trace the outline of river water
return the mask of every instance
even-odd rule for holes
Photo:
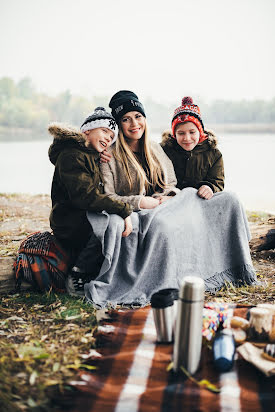
[[[275,213],[275,134],[242,134],[232,133],[230,134],[225,134],[220,138],[218,146],[223,154],[225,166],[225,190],[235,191],[247,210],[260,210]],[[0,193],[11,193],[50,194],[51,183],[54,167],[49,161],[47,153],[51,141],[45,141],[25,142],[6,142],[0,143]],[[153,140],[158,141],[160,136],[153,135]]]

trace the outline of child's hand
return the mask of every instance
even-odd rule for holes
[[[213,192],[211,188],[207,185],[204,185],[200,187],[197,193],[199,197],[203,198],[208,200],[212,198],[213,194]]]
[[[159,196],[155,198],[160,201],[158,202],[161,204],[167,201],[168,200],[174,198],[171,196]]]
[[[111,153],[110,153],[106,150],[104,150],[104,151],[100,153],[100,163],[108,163],[112,157]]]
[[[124,232],[123,230],[122,237],[126,237],[130,235],[133,229],[132,224],[131,218],[129,215],[128,217],[124,219],[125,225]]]
[[[145,196],[141,199],[140,204],[140,208],[143,209],[152,209],[159,205],[160,203],[161,202],[157,199],[149,196]]]

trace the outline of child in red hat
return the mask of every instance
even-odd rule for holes
[[[184,97],[182,100],[182,105],[175,110],[172,122],[172,134],[168,132],[163,132],[161,145],[166,153],[173,163],[177,179],[177,186],[181,189],[188,187],[193,187],[198,189],[198,194],[201,198],[208,199],[212,198],[213,194],[224,189],[224,168],[222,155],[217,146],[217,138],[213,133],[205,131],[199,107],[193,103],[192,97]]]

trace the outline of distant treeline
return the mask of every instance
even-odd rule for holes
[[[8,128],[13,129],[27,129],[37,135],[46,133],[47,126],[50,122],[57,121],[77,126],[81,125],[83,121],[91,112],[97,106],[103,106],[107,109],[110,96],[93,96],[89,99],[79,96],[72,95],[68,89],[54,97],[41,93],[37,92],[30,78],[24,78],[17,82],[7,76],[0,79],[0,138],[3,138],[3,132]],[[251,124],[275,124],[275,97],[270,101],[261,100],[247,101],[248,100],[235,101],[217,100],[209,104],[202,101],[199,102],[205,124]],[[149,98],[144,101],[144,103],[151,130],[162,130],[170,126],[172,114],[175,108],[179,105],[180,99],[172,106],[158,103]]]

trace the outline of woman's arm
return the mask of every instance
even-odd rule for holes
[[[162,148],[159,143],[152,142],[152,148],[153,152],[159,161],[161,165],[164,174],[164,178],[166,185],[166,187],[163,192],[157,192],[153,195],[154,197],[165,196],[174,196],[181,191],[176,187],[177,183],[177,181],[172,161],[171,161]]]
[[[115,200],[119,200],[127,203],[132,206],[134,211],[139,211],[141,208],[140,203],[144,196],[142,193],[138,194],[138,191],[136,187],[136,193],[131,194],[133,191],[127,195],[126,194],[127,189],[129,186],[127,179],[125,175],[124,170],[122,170],[122,165],[119,164],[117,158],[116,160],[113,155],[108,163],[101,163],[100,168],[103,176],[104,188],[104,192],[111,198]]]
[[[145,189],[143,193],[140,193],[139,184],[136,178],[135,180],[136,173],[133,174],[133,188],[130,190],[129,184],[123,168],[121,164],[113,156],[108,163],[101,163],[100,168],[103,175],[104,189],[105,193],[112,199],[121,201],[131,205],[134,211],[138,211],[142,209],[152,209],[159,205],[160,201],[150,196],[145,196]],[[127,196],[126,193],[130,193]]]

